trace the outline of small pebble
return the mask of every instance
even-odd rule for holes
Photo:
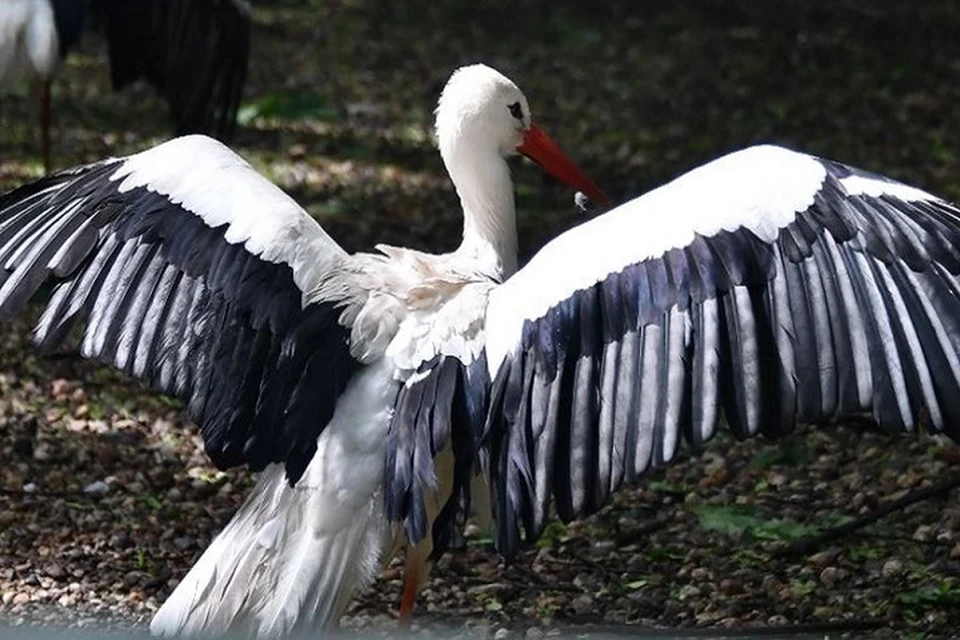
[[[144,576],[145,574],[140,571],[128,571],[124,576],[123,583],[124,581],[125,586],[129,588],[138,585]]]
[[[543,630],[536,626],[532,626],[526,629],[525,636],[528,640],[540,640],[545,635]]]
[[[132,538],[125,532],[120,532],[111,537],[111,543],[112,545],[120,549],[125,549],[133,546],[134,542]]]
[[[679,600],[683,601],[691,598],[695,598],[701,595],[701,590],[697,587],[691,584],[687,584],[682,587],[679,591]]]
[[[774,577],[770,575],[766,575],[763,579],[761,586],[764,592],[770,593],[777,592],[784,587],[781,582]]]
[[[881,575],[885,578],[891,578],[900,575],[903,571],[903,565],[898,559],[890,559],[883,564],[881,571]]]
[[[509,638],[510,634],[509,630],[505,628],[500,628],[495,632],[493,636],[494,640],[505,640]]]
[[[821,583],[825,585],[826,587],[831,588],[836,585],[839,575],[838,569],[835,567],[829,566],[831,567],[825,567],[821,572],[819,578]]]
[[[173,539],[173,544],[178,550],[183,551],[193,548],[196,544],[194,538],[187,536],[181,536]]]
[[[835,614],[834,610],[830,607],[826,606],[816,606],[813,611],[813,617],[817,618],[822,620],[831,618]]]
[[[723,578],[720,583],[720,592],[726,595],[734,595],[742,593],[744,591],[742,582],[736,579],[730,578]]]
[[[66,577],[66,572],[61,565],[54,563],[45,568],[45,574],[49,577],[55,580],[59,580]]]
[[[97,480],[85,486],[83,492],[87,495],[103,495],[109,492],[110,488],[109,484],[108,484],[102,480]]]
[[[574,599],[570,605],[574,612],[579,615],[584,615],[591,612],[594,608],[594,600],[590,595],[583,594]]]
[[[594,541],[592,545],[595,550],[600,551],[605,551],[612,550],[616,548],[616,542],[613,540],[606,539],[608,540],[598,540]]]
[[[699,582],[711,580],[712,579],[712,575],[711,571],[705,568],[701,567],[695,567],[690,573],[690,577],[694,580]]]

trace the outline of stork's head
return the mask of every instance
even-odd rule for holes
[[[436,112],[436,132],[441,151],[461,141],[495,148],[504,156],[515,155],[531,122],[529,106],[526,97],[512,81],[497,71],[483,64],[477,64],[457,69],[452,75],[441,94]]]
[[[596,202],[607,202],[607,198],[540,128],[533,123],[527,98],[512,81],[497,71],[483,64],[474,64],[455,71],[443,90],[436,111],[436,132],[440,151],[449,168],[458,151],[469,149],[472,156],[481,155],[483,151],[495,152],[504,158],[522,153],[559,180],[585,193]]]

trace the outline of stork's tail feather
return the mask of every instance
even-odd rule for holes
[[[363,506],[338,504],[333,496],[304,487],[289,488],[281,465],[274,465],[265,470],[250,497],[201,557],[151,621],[151,633],[158,635],[216,635],[228,633],[261,637],[279,637],[300,629],[333,626],[355,590],[376,575],[386,530],[379,493]]]

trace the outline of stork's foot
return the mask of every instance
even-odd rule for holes
[[[408,550],[404,571],[403,587],[399,614],[400,626],[405,629],[409,628],[421,578],[421,573],[423,566],[422,551],[417,545]]]

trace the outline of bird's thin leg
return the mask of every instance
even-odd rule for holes
[[[420,581],[420,575],[423,564],[421,557],[422,549],[417,545],[409,548],[404,569],[404,578],[400,609],[400,622],[403,627],[409,627]]]
[[[44,168],[45,173],[50,173],[51,169],[50,129],[51,123],[51,83],[49,79],[41,81],[40,90],[40,119]]]

